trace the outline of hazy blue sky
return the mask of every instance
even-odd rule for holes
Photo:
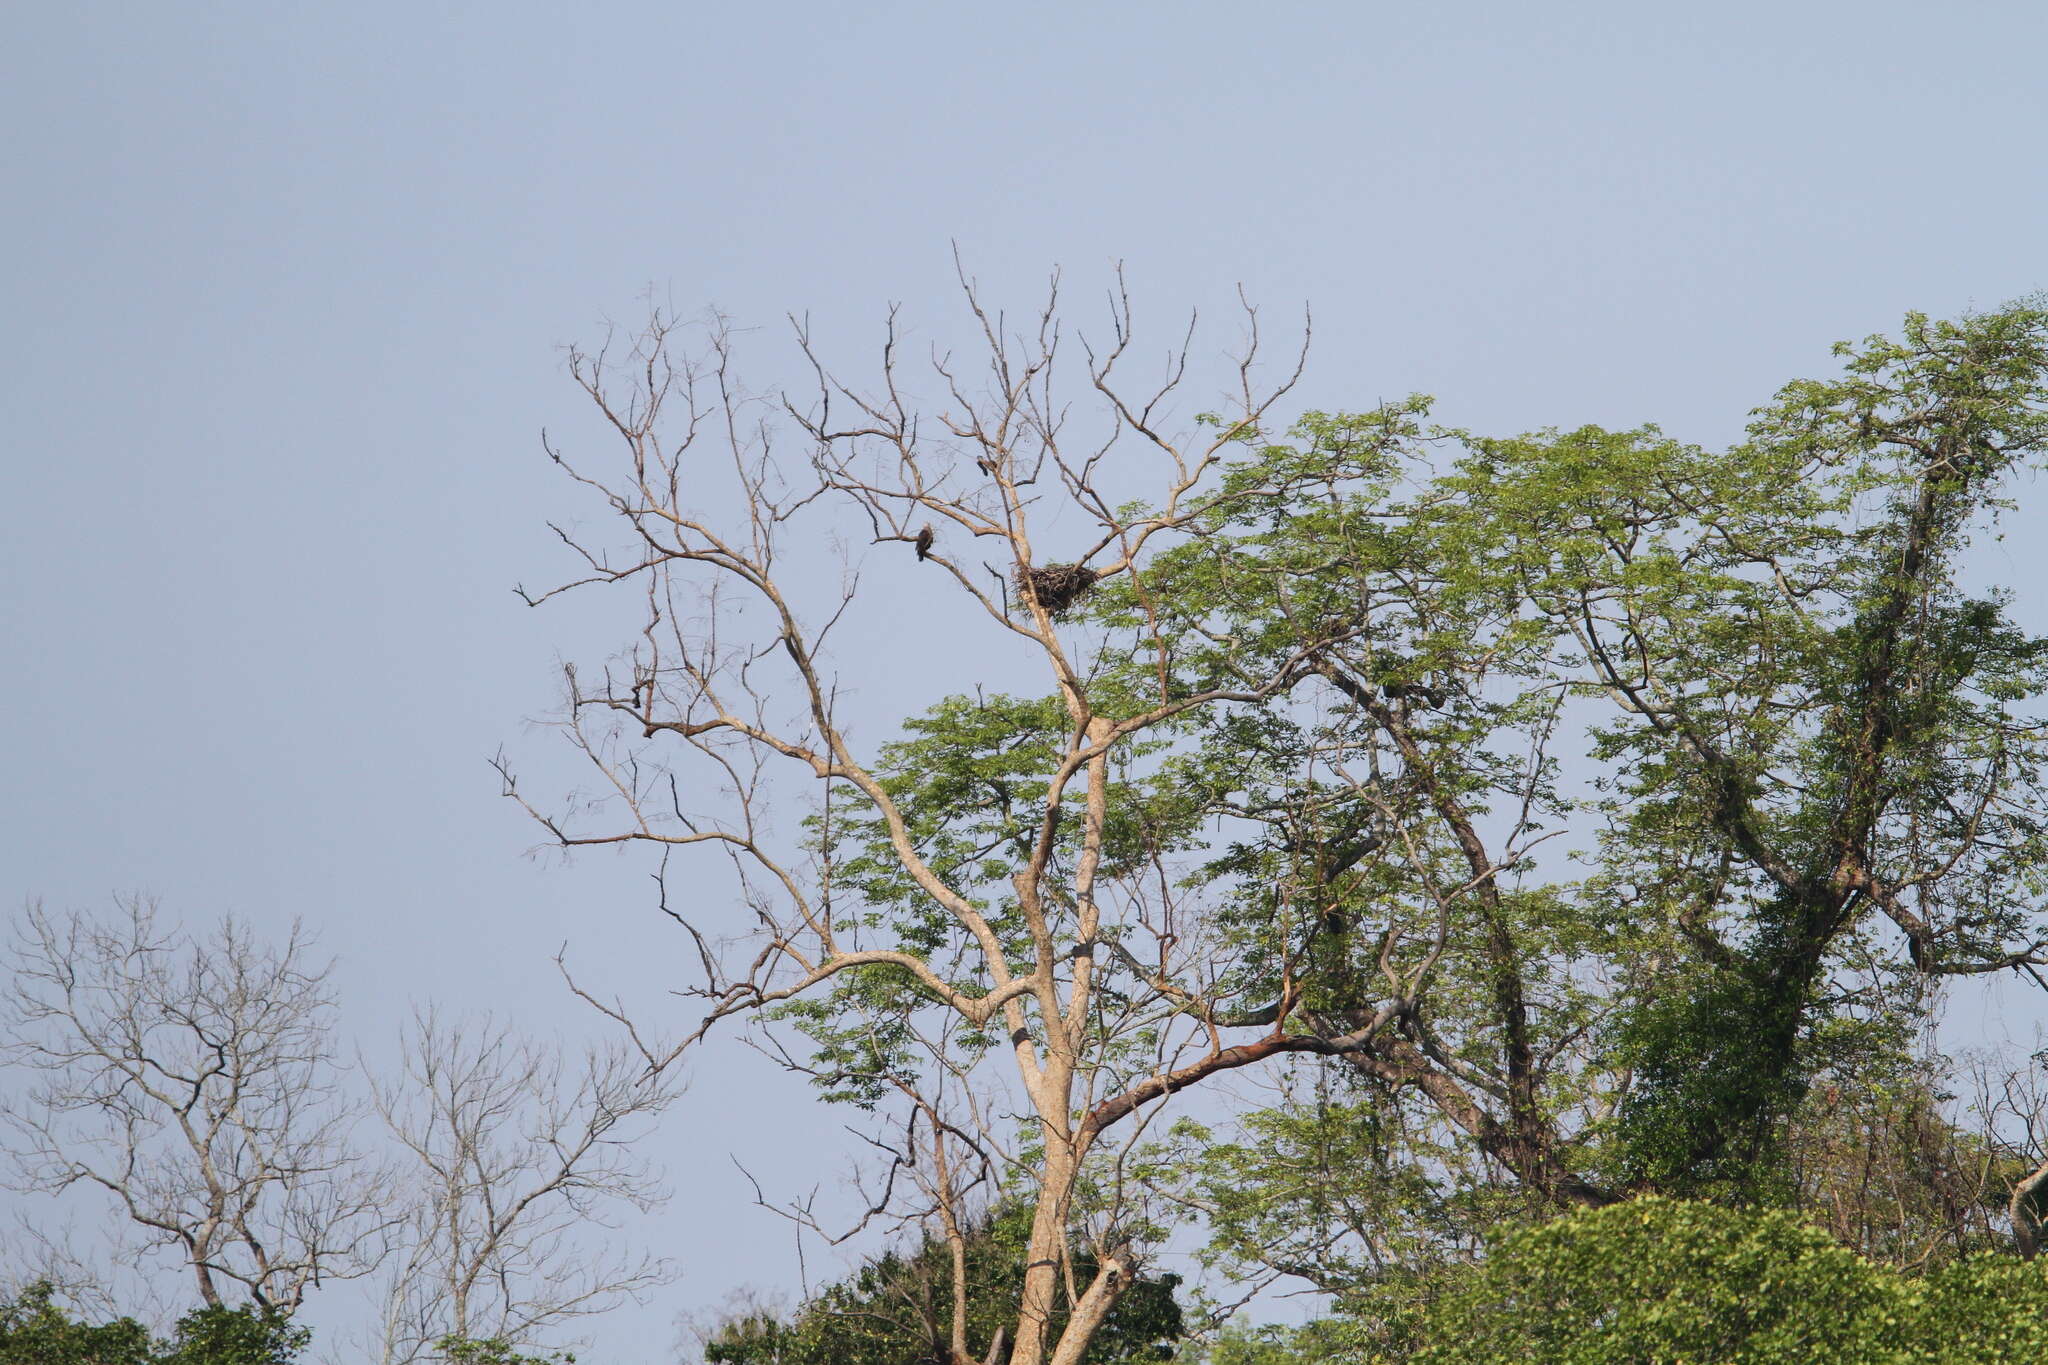
[[[526,612],[509,589],[561,571],[545,521],[573,504],[538,452],[538,431],[581,415],[558,349],[637,315],[642,291],[768,327],[808,310],[831,347],[869,341],[888,303],[934,334],[955,326],[949,240],[995,292],[1028,306],[1050,266],[1092,298],[1118,259],[1155,315],[1226,302],[1239,282],[1276,317],[1311,302],[1319,336],[1302,397],[1333,408],[1426,389],[1450,421],[1495,431],[1594,421],[1722,441],[1781,380],[1826,368],[1829,342],[2048,286],[2048,5],[2008,2],[1129,4],[66,4],[12,5],[1,45],[0,389],[6,408],[0,614],[13,655],[0,687],[0,898],[85,906],[142,887],[191,916],[306,917],[340,957],[350,1028],[382,1039],[411,999],[514,1007],[541,1029],[585,1030],[552,985],[556,946],[611,984],[657,1001],[680,950],[648,908],[641,864],[604,858],[540,867],[485,761],[502,744],[536,762],[558,654],[601,655],[612,633],[574,611]],[[805,1134],[837,1123],[751,1059],[714,1055],[665,1141],[683,1194],[655,1235],[686,1262],[671,1302],[606,1327],[618,1360],[662,1358],[673,1307],[792,1277],[786,1232],[748,1210],[723,1154],[736,1149],[793,1189]],[[924,695],[880,658],[848,660],[873,700]],[[2012,579],[2048,578],[2034,535],[1999,553]]]

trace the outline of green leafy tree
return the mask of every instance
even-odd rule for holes
[[[1530,1215],[1530,1202],[1512,1184],[1504,1183],[1468,1145],[1458,1144],[1433,1123],[1426,1103],[1399,1092],[1381,1099],[1348,1086],[1344,1076],[1326,1070],[1289,1078],[1280,1104],[1241,1116],[1227,1135],[1188,1121],[1176,1126],[1168,1167],[1193,1174],[1184,1198],[1198,1207],[1209,1236],[1204,1260],[1236,1283],[1283,1277],[1337,1296],[1467,1261],[1478,1255],[1484,1230]]]
[[[276,1309],[247,1305],[235,1308],[209,1306],[190,1313],[178,1322],[173,1339],[159,1365],[293,1365],[310,1341],[310,1330],[293,1323],[289,1315]]]
[[[98,1326],[76,1321],[58,1305],[49,1283],[29,1285],[10,1302],[0,1305],[0,1365],[293,1365],[310,1340],[310,1332],[279,1311],[251,1305],[234,1308],[209,1305],[180,1318],[169,1341],[157,1341],[143,1324],[126,1316]]]
[[[157,1358],[154,1341],[145,1325],[128,1318],[96,1326],[76,1322],[55,1301],[54,1289],[47,1282],[28,1285],[10,1301],[0,1305],[0,1361],[7,1365],[151,1365]]]
[[[1320,636],[1299,690],[1316,709],[1249,708],[1206,733],[1204,755],[1180,769],[1196,801],[1251,830],[1204,871],[1239,945],[1246,993],[1275,1002],[1249,1016],[1336,1036],[1391,1002],[1402,1026],[1332,1053],[1360,1081],[1359,1120],[1386,1127],[1412,1094],[1540,1203],[1595,1206],[1645,1187],[1742,1199],[1794,1197],[1781,1139],[1843,1028],[1912,1029],[1933,996],[1889,984],[2036,967],[2042,960],[2039,700],[2048,648],[2009,619],[2005,593],[1965,590],[1962,561],[2048,438],[2048,312],[2028,303],[1947,324],[1909,317],[1903,338],[1847,347],[1844,378],[1790,384],[1735,448],[1717,454],[1644,431],[1573,430],[1500,441],[1426,428],[1419,400],[1365,414],[1314,415],[1231,471],[1246,497],[1220,509],[1213,533],[1163,556],[1148,589],[1169,614],[1183,688],[1258,667]],[[1547,881],[1536,843],[1565,830],[1598,861],[1590,879]],[[1570,731],[1589,735],[1590,796],[1561,791],[1551,750]],[[1126,629],[1148,610],[1128,583],[1116,600]],[[1460,452],[1448,473],[1434,472],[1430,443]]]
[[[1804,1040],[1829,1011],[1829,974],[1859,929],[1880,919],[1914,972],[1935,977],[2015,969],[2040,960],[2040,726],[2020,709],[2043,692],[2044,645],[2008,619],[2005,594],[1965,591],[1961,554],[2003,508],[2013,477],[2048,449],[2048,313],[2024,305],[1951,323],[1910,316],[1901,338],[1842,348],[1844,377],[1792,384],[1755,418],[1749,441],[1716,458],[1652,437],[1593,433],[1481,446],[1456,485],[1504,533],[1492,567],[1515,575],[1524,603],[1563,630],[1574,679],[1613,707],[1594,752],[1611,764],[1605,892],[1632,891],[1633,910],[1684,935],[1666,981],[1632,983],[1617,1041],[1632,1078],[1615,1173],[1631,1183],[1681,1191],[1756,1191],[1772,1168],[1774,1139],[1805,1088]]]

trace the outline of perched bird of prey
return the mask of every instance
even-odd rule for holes
[[[925,560],[929,555],[935,539],[935,531],[933,525],[927,524],[918,533],[915,540],[917,556],[920,561]]]

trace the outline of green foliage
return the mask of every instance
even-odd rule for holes
[[[2012,622],[2005,593],[1965,590],[1959,564],[1971,537],[1995,526],[2013,475],[2048,452],[2048,309],[2031,302],[1947,323],[1909,316],[1902,336],[1845,347],[1842,377],[1787,385],[1735,448],[1713,452],[1643,429],[1582,428],[1494,440],[1422,427],[1426,408],[1306,420],[1289,443],[1260,446],[1234,473],[1211,535],[1162,559],[1150,581],[1210,645],[1169,651],[1213,670],[1305,652],[1336,688],[1317,712],[1265,707],[1214,726],[1198,763],[1212,805],[1269,825],[1207,866],[1210,889],[1242,898],[1220,918],[1243,941],[1238,985],[1269,999],[1292,972],[1307,1008],[1344,1017],[1385,974],[1385,944],[1360,926],[1414,924],[1432,889],[1470,877],[1446,836],[1452,800],[1480,823],[1521,806],[1524,835],[1586,812],[1602,820],[1589,879],[1460,895],[1425,1003],[1443,1068],[1505,1087],[1518,1065],[1536,1073],[1508,1122],[1573,1131],[1593,1170],[1620,1186],[1748,1202],[1788,1197],[1782,1136],[1845,1002],[1903,957],[1916,969],[1972,969],[2036,941],[2048,841],[2041,815],[2044,730],[2013,709],[2048,692],[2048,644]],[[1540,750],[1567,694],[1602,768],[1590,801],[1561,800],[1544,765],[1517,766],[1515,750]],[[1316,767],[1365,775],[1378,827],[1403,836],[1359,860],[1327,859],[1359,832],[1339,783],[1316,783]],[[1414,473],[1420,491],[1402,498],[1395,475],[1433,441],[1464,449],[1449,474]],[[1894,934],[1891,963],[1847,951],[1881,908]],[[1596,973],[1617,983],[1605,999],[1583,986]],[[1418,960],[1425,938],[1411,929],[1402,944]]]
[[[1541,1362],[1668,1360],[1854,1362],[1881,1359],[1902,1313],[1901,1288],[1885,1273],[1783,1211],[1751,1216],[1706,1204],[1651,1198],[1514,1231],[1501,1239],[1481,1266],[1429,1303],[1404,1328],[1417,1363],[1515,1357]]]
[[[1805,989],[1789,990],[1760,973],[1698,964],[1688,974],[1675,973],[1658,995],[1633,1005],[1617,1058],[1635,1062],[1634,1092],[1618,1130],[1617,1172],[1624,1184],[1740,1203],[1779,1203],[1787,1194],[1777,1138],[1783,1121],[1804,1094],[1805,1077],[1794,1061],[1809,1005]]]
[[[289,1316],[275,1310],[253,1306],[211,1307],[193,1311],[178,1322],[171,1350],[162,1360],[162,1365],[293,1365],[310,1340],[310,1330],[293,1324]]]
[[[97,1326],[76,1322],[54,1303],[54,1290],[45,1282],[27,1286],[14,1300],[0,1306],[0,1365],[153,1365],[161,1359],[146,1327],[128,1317]]]
[[[141,1323],[125,1317],[97,1326],[74,1321],[55,1301],[49,1284],[34,1284],[23,1290],[12,1302],[0,1306],[0,1365],[293,1365],[308,1343],[310,1331],[292,1324],[286,1315],[256,1307],[209,1307],[193,1311],[180,1319],[170,1342],[156,1341]]]
[[[1889,902],[1917,968],[1970,964],[2030,938],[2044,833],[2038,812],[2039,732],[2012,723],[2010,703],[2043,694],[2044,645],[2005,619],[2003,596],[1969,596],[1958,580],[1962,548],[2004,508],[2003,482],[2048,445],[2048,312],[2025,305],[1950,323],[1909,316],[1903,338],[1843,347],[1844,377],[1788,385],[1721,462],[1730,475],[1682,492],[1682,516],[1656,484],[1633,500],[1663,532],[1661,540],[1613,539],[1576,581],[1538,587],[1582,612],[1627,619],[1609,637],[1630,659],[1618,685],[1640,677],[1631,715],[1603,728],[1601,754],[1619,761],[1610,856],[1616,877],[1634,875],[1710,903],[1690,910],[1693,962],[1666,993],[1638,989],[1617,1040],[1640,1080],[1621,1131],[1625,1179],[1678,1193],[1761,1195],[1775,1158],[1770,1139],[1802,1095],[1810,1032],[1826,1023],[1829,958],[1870,906],[1851,877],[1915,890],[1915,907]],[[1671,850],[1692,844],[1730,870],[1716,886],[1670,876]]]
[[[1349,1315],[1288,1330],[1239,1331],[1214,1350],[1211,1365],[1290,1365],[1311,1360],[1377,1365],[1516,1360],[1538,1365],[1631,1365],[1637,1362],[1716,1362],[1731,1365],[1825,1362],[1829,1365],[1978,1365],[2038,1358],[2048,1349],[2048,1266],[1994,1254],[1968,1258],[1917,1279],[1859,1257],[1787,1211],[1747,1213],[1709,1204],[1650,1197],[1504,1233],[1477,1267],[1352,1301]]]
[[[1296,1029],[1341,1033],[1430,961],[1398,1043],[1268,1112],[1243,1117],[1232,1141],[1187,1156],[1208,1211],[1212,1261],[1310,1282],[1357,1310],[1304,1337],[1240,1335],[1216,1359],[1403,1358],[1416,1306],[1452,1293],[1481,1231],[1551,1213],[1528,1174],[1473,1159],[1484,1122],[1543,1145],[1610,1195],[1654,1191],[1746,1208],[1808,1208],[1856,1251],[1916,1272],[2007,1243],[1997,1206],[2017,1170],[1995,1140],[1957,1128],[1939,1061],[1918,1053],[1940,972],[1982,971],[2044,942],[2048,641],[2015,623],[2010,593],[1966,581],[1971,539],[1995,532],[2017,478],[2048,456],[2048,309],[2036,301],[1844,347],[1841,376],[1787,385],[1729,450],[1594,426],[1493,440],[1426,426],[1427,406],[1307,419],[1283,442],[1250,442],[1203,536],[1154,560],[1141,581],[1114,579],[1097,590],[1097,619],[1130,635],[1129,681],[1164,671],[1163,695],[1242,681],[1294,654],[1311,660],[1288,699],[1224,709],[1164,774],[1225,833],[1196,876],[1235,955],[1227,985],[1249,1003],[1296,993]],[[1454,836],[1458,808],[1498,863],[1503,839],[1573,828],[1586,872],[1570,881],[1561,857],[1487,872]],[[1789,1223],[1755,1232],[1750,1265],[1856,1277]],[[1586,738],[1592,790],[1562,790],[1544,746],[1570,733]],[[1887,1292],[1939,1304],[1941,1279],[1883,1280]],[[1495,1358],[1463,1337],[1443,1358]]]
[[[1962,1364],[2048,1359],[2048,1261],[2024,1261],[2010,1255],[1982,1254],[1943,1267],[1911,1287],[1907,1339],[1911,1344],[1910,1361]]]
[[[1246,1116],[1234,1140],[1221,1141],[1200,1125],[1185,1121],[1177,1126],[1178,1160],[1193,1176],[1210,1236],[1205,1260],[1234,1278],[1276,1271],[1340,1296],[1393,1276],[1463,1262],[1478,1250],[1482,1231],[1527,1212],[1529,1200],[1489,1179],[1463,1144],[1439,1141],[1412,1096],[1368,1089],[1347,1095],[1325,1076],[1322,1093]]]
[[[887,1253],[868,1262],[849,1278],[820,1292],[787,1319],[759,1311],[728,1322],[706,1346],[704,1359],[716,1365],[946,1365],[950,1341],[953,1283],[949,1247],[929,1236],[908,1251]],[[968,1340],[983,1351],[998,1328],[1013,1332],[1031,1214],[1028,1208],[1011,1205],[971,1230],[967,1243]],[[1179,1276],[1141,1277],[1125,1291],[1093,1341],[1088,1360],[1108,1365],[1170,1360],[1183,1329],[1182,1313],[1173,1295]],[[1093,1256],[1077,1251],[1073,1273],[1084,1285],[1097,1270]],[[1067,1316],[1063,1305],[1055,1311],[1051,1336],[1056,1340]]]
[[[904,724],[905,737],[884,746],[874,769],[903,816],[910,844],[933,871],[988,917],[1013,972],[1029,973],[1032,946],[1015,904],[1013,877],[1027,861],[1044,819],[1044,806],[1071,724],[1059,699],[993,695],[949,697]],[[996,1045],[995,1035],[974,1029],[948,1010],[932,1011],[933,994],[901,966],[871,965],[842,972],[828,990],[779,1005],[772,1017],[793,1023],[813,1041],[812,1077],[828,1099],[871,1109],[893,1091],[892,1077],[910,1078],[924,1061],[913,1024],[970,1060]],[[987,965],[955,919],[920,888],[895,855],[887,822],[867,807],[836,800],[809,820],[813,841],[829,866],[837,940],[843,950],[883,948],[918,955],[951,983],[973,995],[989,988]],[[1112,766],[1100,873],[1107,881],[1184,835],[1192,815],[1174,804],[1173,794],[1132,771],[1159,748],[1150,742],[1120,746]],[[1059,828],[1044,890],[1056,932],[1066,927],[1075,908],[1065,890],[1071,877],[1082,821],[1070,817]],[[1084,797],[1080,783],[1069,783],[1065,806],[1076,810]],[[1118,699],[1114,687],[1104,686],[1096,702],[1107,707]]]

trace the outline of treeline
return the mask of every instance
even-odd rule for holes
[[[45,1280],[24,1286],[11,1301],[0,1305],[0,1365],[295,1365],[308,1348],[313,1333],[282,1310],[245,1304],[234,1307],[212,1306],[193,1310],[180,1317],[167,1337],[159,1337],[149,1326],[127,1315],[96,1323],[59,1303],[56,1288]],[[504,1341],[447,1337],[433,1344],[438,1358],[454,1365],[568,1365],[575,1357],[566,1354],[524,1355]]]
[[[504,791],[560,847],[645,846],[694,976],[675,985],[690,1010],[669,1041],[607,1006],[636,1048],[577,1074],[570,1122],[539,1148],[440,1140],[474,1090],[458,1077],[547,1074],[422,1022],[411,1075],[376,1094],[429,1209],[475,1208],[475,1220],[397,1220],[294,1102],[300,1149],[244,1141],[245,1100],[217,1101],[210,1022],[167,1090],[149,1051],[49,1041],[103,1035],[69,964],[167,964],[31,916],[22,1059],[50,1077],[19,1140],[44,1188],[99,1183],[211,1305],[289,1313],[318,1277],[396,1264],[393,1338],[424,1360],[451,1336],[517,1349],[643,1279],[521,1281],[480,1191],[581,1191],[575,1154],[624,1150],[607,1129],[706,1040],[738,1029],[850,1117],[873,1154],[839,1223],[799,1197],[780,1210],[819,1239],[884,1238],[894,1249],[786,1310],[743,1304],[685,1347],[733,1365],[1513,1360],[1996,1361],[2036,1354],[2047,1309],[2048,1111],[2041,1058],[1938,1046],[1943,1007],[1988,980],[2048,986],[2047,638],[2026,625],[2039,585],[1997,582],[1995,536],[2025,520],[2048,440],[2048,310],[2032,301],[1841,347],[1838,373],[1785,386],[1726,450],[1596,426],[1494,439],[1436,423],[1424,398],[1281,420],[1302,359],[1269,365],[1256,312],[1235,365],[1210,376],[1185,347],[1145,371],[1125,295],[1079,347],[1053,300],[1021,326],[965,284],[976,362],[938,349],[921,408],[892,323],[871,375],[846,381],[797,334],[813,387],[762,398],[736,374],[737,334],[667,319],[570,364],[614,459],[548,449],[607,522],[564,531],[572,567],[535,605],[625,593],[641,626],[607,664],[568,669],[560,729],[603,798],[539,799],[503,760]],[[221,1157],[287,1217],[259,1232],[226,1182],[179,1186],[156,1222],[120,1169],[90,1166],[67,1123],[115,1137],[161,1111],[211,1114],[209,1146],[163,1125],[171,1149]],[[193,965],[147,998],[217,998],[276,1076],[306,1075],[289,1020],[258,1008],[309,975],[257,955],[261,992]],[[913,711],[885,743],[857,743],[838,651],[870,700],[925,689],[935,656],[984,683]],[[1327,1314],[1285,1331],[1240,1325],[1261,1290],[1316,1293]],[[691,870],[706,856],[733,870],[730,896]]]

